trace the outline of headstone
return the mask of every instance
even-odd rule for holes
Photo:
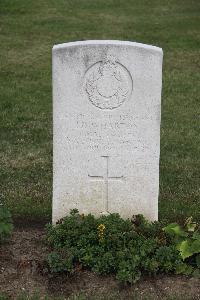
[[[77,208],[80,213],[86,214],[91,213],[97,216],[116,212],[126,219],[134,214],[142,214],[150,220],[156,220],[158,215],[159,169],[160,133],[161,88],[162,82],[162,49],[157,47],[133,42],[113,41],[82,41],[62,44],[53,46],[53,113],[54,117],[53,150],[53,223],[69,213],[71,209]]]

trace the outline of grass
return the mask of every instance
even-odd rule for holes
[[[200,137],[199,133],[200,121],[200,109],[199,104],[200,92],[199,79],[200,50],[199,18],[200,4],[199,0],[150,0],[42,0],[14,0],[10,1],[0,1],[0,40],[1,44],[0,71],[0,200],[7,204],[15,218],[51,219],[52,179],[52,112],[51,79],[51,49],[54,44],[75,40],[98,39],[113,39],[137,41],[162,47],[164,51],[162,108],[161,147],[160,178],[159,214],[160,219],[174,220],[193,215],[196,220],[200,220]]]

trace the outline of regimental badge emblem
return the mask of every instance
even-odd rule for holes
[[[87,71],[85,75],[84,86],[85,91],[88,95],[88,97],[92,104],[101,109],[114,109],[118,107],[128,100],[132,92],[133,85],[131,76],[129,72],[123,65],[116,61],[113,57],[108,57],[110,58],[98,62],[91,66]]]

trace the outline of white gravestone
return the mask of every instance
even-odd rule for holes
[[[68,214],[71,209],[77,208],[81,214],[91,213],[97,216],[116,212],[126,219],[134,214],[142,214],[150,220],[156,220],[158,215],[159,167],[160,139],[160,120],[162,73],[162,48],[132,42],[114,41],[83,41],[62,44],[53,46],[53,113],[54,117],[53,166],[53,223]]]

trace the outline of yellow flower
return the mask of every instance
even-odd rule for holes
[[[100,224],[98,227],[98,235],[100,240],[102,241],[104,239],[104,235],[105,225],[104,224]]]
[[[99,232],[100,231],[104,231],[105,229],[105,225],[104,224],[100,224],[98,227]]]

